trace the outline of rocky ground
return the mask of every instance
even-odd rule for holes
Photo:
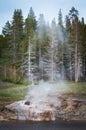
[[[57,110],[56,118],[58,119],[59,118],[67,120],[86,120],[86,100],[82,100],[74,98],[70,99],[64,99],[62,103],[62,106],[58,109]]]
[[[86,120],[86,100],[77,98],[74,98],[72,94],[72,97],[71,94],[64,94],[60,96],[59,99],[61,101],[61,105],[57,106],[53,106],[53,104],[49,104],[51,108],[55,107],[55,120],[59,119],[68,120]],[[18,115],[15,110],[11,110],[6,107],[7,105],[8,104],[2,105],[1,103],[0,108],[0,121],[2,121],[7,120],[5,121],[12,120],[18,120]],[[45,120],[47,114],[49,115],[49,113],[46,113],[47,112],[41,114],[45,117],[45,118],[42,119]],[[71,96],[66,96],[69,95]],[[28,105],[27,103],[26,105]],[[57,102],[58,104],[58,101]]]

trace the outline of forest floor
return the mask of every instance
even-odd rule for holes
[[[58,109],[57,114],[57,118],[61,118],[65,119],[65,117],[68,119],[74,119],[74,114],[75,116],[76,121],[78,119],[80,120],[81,118],[85,120],[86,120],[86,82],[79,82],[77,83],[73,82],[67,81],[66,80],[65,85],[64,89],[63,89],[59,87],[58,91],[62,93],[62,104],[61,108]],[[6,105],[13,103],[13,102],[25,99],[26,93],[27,95],[28,85],[26,84],[16,84],[5,82],[0,81],[0,116],[1,120],[3,119],[2,114],[5,111],[5,114],[6,114],[7,109],[6,112],[4,109]]]

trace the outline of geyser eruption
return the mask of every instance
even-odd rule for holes
[[[61,101],[60,99],[61,95],[61,91],[58,90],[62,90],[64,88],[64,84],[60,81],[59,82],[60,77],[64,74],[61,74],[61,70],[63,67],[63,53],[60,54],[60,52],[63,51],[60,44],[60,34],[59,36],[58,34],[59,38],[57,38],[57,34],[61,31],[57,31],[57,26],[55,22],[53,20],[51,30],[49,34],[49,38],[50,43],[48,45],[47,50],[45,47],[47,55],[42,55],[41,50],[41,44],[39,49],[40,53],[39,52],[40,56],[39,56],[41,60],[38,61],[41,63],[39,63],[42,74],[42,78],[45,76],[43,75],[47,75],[48,79],[52,82],[48,82],[40,81],[38,85],[34,85],[33,78],[34,80],[34,76],[33,72],[36,67],[36,65],[34,68],[34,66],[31,59],[31,53],[33,48],[30,42],[30,37],[29,40],[28,58],[28,71],[29,81],[32,80],[32,84],[30,88],[29,86],[29,90],[28,92],[25,100],[14,103],[6,107],[9,109],[13,110],[17,113],[19,121],[20,120],[28,120],[41,121],[45,120],[46,121],[51,120],[55,120],[56,118],[56,112],[59,107],[61,107]],[[52,81],[59,81],[57,82],[56,83]],[[58,57],[58,55],[59,53],[60,55],[60,57]],[[41,41],[43,39],[42,37]],[[60,49],[60,50],[58,49],[59,47]],[[59,27],[58,29],[60,30]],[[62,58],[62,62],[61,60]]]
[[[39,85],[36,85],[32,87],[31,85],[31,90],[30,88],[26,98],[26,101],[30,101],[30,103],[35,105],[39,107],[41,102],[53,103],[54,104],[57,99],[55,101],[55,97],[54,99],[52,98],[51,100],[51,96],[54,96],[58,94],[59,97],[59,95],[57,89],[58,85],[57,87],[54,83],[51,83],[47,82],[41,81],[40,80]]]
[[[35,85],[29,89],[29,91],[27,95],[26,100],[20,101],[7,106],[7,108],[12,110],[16,112],[18,116],[18,119],[21,120],[27,120],[40,121],[44,121],[55,120],[56,118],[56,111],[60,106],[61,108],[61,101],[60,99],[61,95],[60,90],[64,87],[62,83],[60,81],[58,84],[54,83],[44,82],[42,81],[38,84],[40,85]]]

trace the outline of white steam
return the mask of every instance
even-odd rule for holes
[[[33,104],[40,104],[40,102],[49,102],[50,104],[50,102],[54,103],[58,101],[55,100],[57,100],[57,96],[58,98],[61,94],[63,89],[63,92],[66,87],[64,83],[62,82],[55,83],[53,82],[54,83],[40,81],[39,85],[35,85],[32,87],[31,85],[31,88],[30,88],[26,98],[26,100],[31,102]]]

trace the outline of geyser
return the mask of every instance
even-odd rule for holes
[[[45,120],[46,121],[51,120],[55,120],[56,118],[56,112],[59,106],[60,108],[61,106],[61,101],[60,96],[61,98],[61,92],[59,92],[59,87],[61,91],[64,86],[64,84],[63,83],[59,81],[64,72],[61,74],[61,69],[63,70],[63,50],[61,49],[59,53],[58,48],[59,44],[58,41],[62,41],[63,39],[60,40],[60,36],[61,36],[60,31],[62,31],[58,27],[59,31],[57,31],[55,21],[53,21],[52,24],[51,30],[49,34],[49,38],[50,42],[47,49],[45,54],[43,55],[41,49],[41,42],[40,40],[39,55],[39,64],[37,67],[34,63],[32,63],[31,57],[33,57],[34,56],[30,54],[33,52],[32,47],[32,45],[30,39],[31,39],[29,36],[28,55],[28,71],[27,73],[29,81],[32,81],[32,83],[31,87],[30,87],[25,100],[14,103],[6,107],[16,112],[19,120],[28,120],[41,121]],[[45,82],[41,81],[38,85],[34,85],[33,80],[35,75],[34,74],[34,69],[38,67],[39,66],[39,68],[35,70],[39,72],[36,73],[40,73],[41,71],[42,79],[43,79],[44,76],[49,78],[47,79],[52,82],[51,83],[49,82]],[[59,58],[58,59],[58,55],[61,51],[62,51],[62,52]],[[55,83],[56,80],[59,83]],[[41,76],[39,75],[40,76],[39,79],[41,79]],[[59,36],[59,39],[56,37]],[[59,33],[60,35],[56,35]],[[46,54],[47,52],[47,55],[44,55]]]
[[[42,121],[46,121],[53,120],[57,119],[55,117],[57,108],[61,107],[61,99],[60,101],[61,94],[59,94],[59,88],[63,87],[63,84],[61,83],[56,84],[52,83],[45,82],[41,81],[38,85],[31,86],[31,88],[30,88],[26,98],[25,100],[17,102],[7,106],[7,108],[11,110],[16,112],[17,116],[17,119],[20,120],[27,120]]]

